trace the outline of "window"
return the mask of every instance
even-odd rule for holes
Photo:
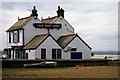
[[[77,48],[72,48],[71,51],[76,51]]]
[[[61,59],[61,49],[52,49],[52,59]]]
[[[9,32],[9,43],[11,43],[11,32]]]
[[[19,42],[19,31],[14,31],[13,34],[13,42],[15,43]]]
[[[17,42],[19,42],[19,29],[17,32]]]
[[[52,59],[56,59],[56,49],[52,49]]]
[[[15,59],[19,59],[19,50],[16,49],[15,52]]]
[[[41,49],[41,59],[46,59],[46,49]]]
[[[24,54],[26,54],[23,50],[23,59],[26,59],[26,55]]]
[[[28,53],[26,53],[26,59],[28,59]]]
[[[8,59],[11,59],[11,49],[9,49],[8,54]]]
[[[23,59],[23,57],[22,50],[20,49],[16,49],[15,52],[15,59]]]
[[[61,59],[61,49],[57,49],[57,59]]]

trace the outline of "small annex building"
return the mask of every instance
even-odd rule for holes
[[[8,36],[7,37],[7,48],[5,49],[7,52],[8,59],[90,59],[91,57],[91,52],[92,48],[76,33],[75,35],[74,30],[74,28],[65,20],[64,15],[64,10],[58,6],[57,15],[58,16],[51,17],[45,18],[47,19],[41,19],[41,21],[38,17],[37,11],[35,5],[30,16],[23,18],[18,18],[18,21],[14,24],[6,31]]]

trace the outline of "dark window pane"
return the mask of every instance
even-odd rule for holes
[[[11,32],[9,32],[9,43],[11,43]]]
[[[61,49],[52,49],[52,59],[61,59]]]
[[[46,49],[41,49],[41,59],[46,59]]]
[[[76,51],[76,48],[72,48],[71,51]]]
[[[8,58],[11,59],[11,50],[9,48],[8,54]]]
[[[13,40],[15,44],[17,41],[17,33],[14,32],[14,38],[13,39],[15,40]]]
[[[19,42],[19,29],[17,32],[17,42]]]
[[[26,59],[28,59],[28,53],[26,53]]]
[[[61,49],[57,49],[57,59],[61,59]]]
[[[52,49],[52,59],[56,59],[56,49]]]
[[[19,31],[14,31],[13,34],[13,42],[15,43],[19,42]]]
[[[19,51],[18,50],[14,50],[16,51],[15,54],[15,59],[18,59],[19,57]]]

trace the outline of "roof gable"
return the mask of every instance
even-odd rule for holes
[[[78,35],[78,34],[75,35],[87,46],[91,51],[92,48],[79,36]]]
[[[49,35],[47,34],[40,34],[42,35],[37,35],[29,42],[25,45],[24,49],[33,49],[37,48],[40,44],[46,40]]]
[[[19,19],[18,20],[15,24],[10,27],[6,32],[17,30],[22,29],[29,21],[30,23],[30,20],[34,17],[28,16],[30,17],[27,17]]]
[[[57,41],[58,43],[63,49],[70,43],[77,37],[90,49],[93,49],[83,40],[82,39],[82,38],[77,35],[79,34],[68,34],[70,35],[65,35],[60,37]]]

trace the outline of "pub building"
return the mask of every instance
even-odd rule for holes
[[[7,48],[5,49],[7,52],[7,58],[10,59],[90,59],[91,57],[91,52],[92,48],[76,33],[74,31],[74,27],[71,26],[64,17],[64,10],[58,6],[57,15],[58,16],[49,17],[45,19],[41,19],[41,21],[38,17],[36,6],[33,6],[33,9],[31,15],[27,17],[22,18],[18,18],[18,21],[14,24],[6,31],[7,33]]]

